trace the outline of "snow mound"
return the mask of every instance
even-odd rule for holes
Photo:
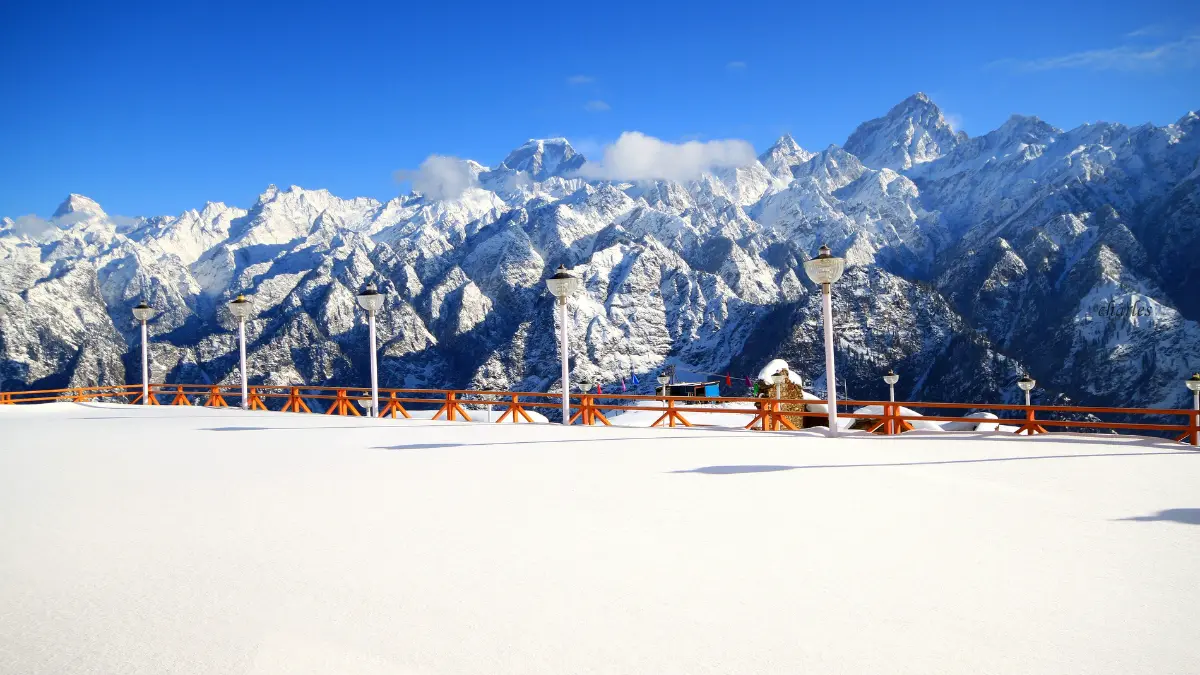
[[[803,387],[803,381],[802,377],[788,366],[787,362],[781,359],[774,359],[764,366],[758,373],[757,380],[761,382],[772,383],[772,376],[782,370],[787,370],[789,381],[799,387]]]

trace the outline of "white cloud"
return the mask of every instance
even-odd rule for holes
[[[1076,69],[1126,71],[1160,70],[1172,67],[1189,68],[1200,64],[1200,35],[1190,35],[1180,39],[1151,46],[1122,45],[1110,48],[1083,51],[1059,56],[1026,60],[1014,59],[1005,59],[991,63],[989,67],[1006,68],[1022,72],[1036,72],[1065,69]]]
[[[625,132],[613,143],[604,148],[603,159],[598,162],[588,162],[580,168],[579,174],[589,178],[619,180],[642,180],[661,179],[683,181],[699,178],[704,172],[717,168],[752,164],[756,157],[753,147],[744,140],[717,140],[705,142],[692,141],[679,144],[666,142],[639,132]]]
[[[741,71],[747,69],[747,63],[743,61],[732,61],[726,64],[726,70],[733,71]]]
[[[596,79],[594,77],[580,74],[581,75],[575,75],[569,76],[566,80],[569,85],[580,85],[593,83]]]
[[[19,235],[24,235],[39,241],[44,236],[58,229],[54,223],[31,214],[15,218],[13,222],[12,231]]]
[[[962,115],[957,113],[945,112],[943,116],[947,124],[956,132],[963,130],[963,123],[964,121]]]
[[[399,170],[395,174],[397,181],[410,181],[413,190],[435,200],[455,199],[477,184],[477,178],[467,161],[454,157],[438,155],[429,155],[416,170]]]
[[[1125,38],[1139,38],[1160,35],[1164,32],[1162,24],[1152,24],[1151,25],[1147,25],[1125,34]]]
[[[584,105],[584,109],[590,112],[605,112],[611,110],[611,106],[603,100],[591,100]]]

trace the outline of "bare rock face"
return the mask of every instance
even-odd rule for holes
[[[901,374],[899,399],[1012,401],[1015,379],[1028,369],[1046,389],[1043,397],[1100,404],[1186,406],[1183,377],[1200,367],[1200,306],[1191,290],[1200,273],[1196,255],[1200,119],[1192,112],[1167,127],[1096,124],[1063,131],[1032,117],[1015,116],[998,129],[973,139],[952,130],[935,104],[919,93],[857,129],[844,144],[812,153],[787,135],[746,166],[722,168],[693,181],[596,181],[579,176],[586,160],[563,139],[529,141],[493,169],[468,161],[472,183],[454,196],[410,194],[387,201],[341,198],[322,190],[268,187],[248,210],[214,202],[176,216],[120,219],[86,197],[72,194],[50,218],[0,218],[0,385],[5,389],[133,382],[140,380],[139,332],[129,310],[143,298],[158,311],[150,326],[153,379],[177,382],[236,382],[235,328],[224,305],[240,291],[253,297],[255,313],[246,325],[253,383],[367,384],[367,319],[353,297],[370,280],[387,296],[378,324],[381,383],[386,386],[557,390],[559,383],[558,316],[543,280],[563,263],[583,280],[568,312],[573,377],[607,386],[638,375],[647,394],[664,364],[699,373],[732,372],[736,382],[725,393],[748,393],[745,379],[773,357],[784,357],[814,396],[825,393],[820,297],[801,267],[823,242],[847,259],[848,269],[833,291],[840,394],[866,400],[887,396],[880,376],[891,367]]]

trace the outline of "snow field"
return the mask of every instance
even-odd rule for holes
[[[1050,437],[919,432],[892,438],[704,430],[463,424],[182,408],[60,403],[0,408],[0,671],[16,673],[884,673],[1195,673],[1200,647],[1194,636],[1200,609],[1194,562],[1200,558],[1200,453],[1160,440],[1056,434]]]

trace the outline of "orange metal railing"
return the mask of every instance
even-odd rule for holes
[[[880,407],[881,413],[839,412],[839,417],[868,421],[866,431],[891,436],[913,430],[912,420],[1017,425],[1016,434],[1047,434],[1047,427],[1152,433],[1168,432],[1177,440],[1200,446],[1200,411],[1172,409],[934,402],[904,402],[839,400],[839,408]],[[796,430],[795,418],[825,418],[827,413],[784,409],[784,405],[822,404],[814,400],[735,397],[702,397],[577,393],[569,396],[573,414],[569,423],[612,425],[606,413],[617,411],[644,411],[661,413],[650,426],[695,426],[686,416],[695,414],[750,415],[746,428],[767,431]],[[406,404],[436,409],[432,419],[472,421],[468,405],[500,405],[506,409],[495,423],[534,422],[529,413],[538,408],[556,410],[561,406],[561,393],[519,392],[458,389],[426,389],[382,388],[378,416],[412,418]],[[248,387],[248,407],[254,410],[271,410],[269,402],[276,401],[283,412],[312,413],[314,407],[328,415],[363,416],[371,390],[364,387],[281,386],[259,385]],[[141,385],[112,385],[28,391],[0,392],[0,405],[65,401],[78,402],[110,400],[141,404]],[[160,384],[151,384],[148,405],[162,405],[161,397],[169,397],[169,405],[199,405],[209,407],[229,407],[231,401],[241,404],[240,385]],[[1046,416],[1118,415],[1124,418],[1152,418],[1147,422],[1107,421],[1096,419],[1058,419]],[[953,410],[994,411],[998,419],[937,414]],[[901,408],[932,410],[932,414],[902,415]],[[1183,424],[1165,424],[1155,419],[1183,416]],[[721,407],[717,404],[740,404],[744,407]]]

